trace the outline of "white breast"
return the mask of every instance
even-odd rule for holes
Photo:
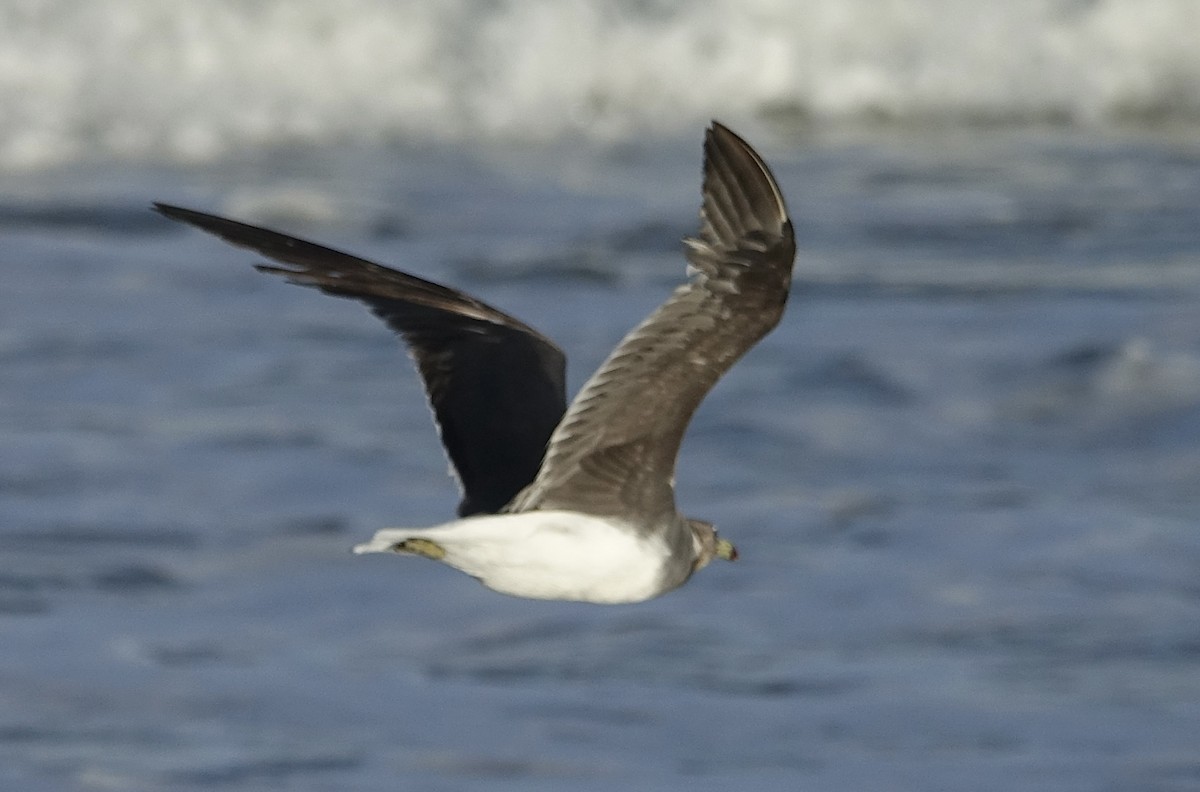
[[[638,602],[663,593],[662,569],[669,556],[666,545],[657,537],[642,537],[637,530],[600,517],[564,511],[536,511],[516,514],[473,517],[422,530],[405,531],[407,537],[423,536],[436,542],[446,550],[443,562],[474,576],[494,590],[516,596],[545,599],[565,599],[604,603]]]

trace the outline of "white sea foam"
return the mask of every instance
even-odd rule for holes
[[[202,4],[183,0],[0,0],[0,167],[30,167],[96,157],[205,159],[248,146],[341,140],[551,138],[569,134],[616,140],[635,134],[677,134],[713,116],[736,120],[773,113],[818,121],[852,119],[1105,122],[1132,118],[1147,121],[1200,117],[1200,4],[1192,0],[1014,0],[1000,4],[962,0],[671,0],[600,2],[581,0],[441,0],[434,2],[384,0],[207,0]]]

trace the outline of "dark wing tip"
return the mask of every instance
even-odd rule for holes
[[[188,224],[208,230],[231,224],[238,225],[243,225],[219,216],[157,201],[152,203],[152,210],[161,215],[170,219]]]
[[[152,210],[168,218],[185,222],[191,222],[191,216],[199,213],[178,206],[156,201],[152,203]]]
[[[795,252],[794,234],[783,196],[768,166],[748,143],[719,122],[713,121],[705,136],[703,193],[700,228],[696,238],[685,240],[689,262],[705,277],[703,281],[710,290],[738,291],[737,282],[750,272],[755,279],[764,277],[763,284],[789,284]]]
[[[714,120],[706,131],[705,146],[704,202],[702,208],[703,231],[711,231],[714,238],[704,240],[726,249],[733,249],[741,239],[756,231],[771,239],[779,240],[792,235],[785,201],[770,169],[754,149],[746,141],[722,124]]]
[[[278,251],[266,248],[268,243],[272,243],[276,246],[288,247],[300,244],[312,244],[270,230],[217,215],[159,202],[152,202],[152,210],[170,219],[199,228],[237,246],[251,249],[273,257],[278,256]]]

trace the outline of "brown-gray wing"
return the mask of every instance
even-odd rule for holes
[[[463,493],[458,514],[495,513],[536,477],[549,438],[565,411],[565,356],[554,343],[519,320],[459,291],[332,249],[263,228],[188,209],[157,203],[154,209],[169,218],[186,223],[288,266],[257,265],[260,271],[285,276],[290,282],[363,302],[406,342],[423,380],[446,452],[457,474]]]
[[[794,233],[781,192],[765,163],[747,143],[716,121],[706,133],[703,196],[699,236],[684,241],[693,277],[623,340],[580,391],[552,436],[539,476],[509,506],[507,510],[568,509],[603,515],[639,515],[647,525],[674,514],[674,466],[690,418],[712,386],[741,356],[778,323],[788,298],[795,251]]]

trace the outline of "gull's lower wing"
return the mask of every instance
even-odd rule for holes
[[[364,303],[405,340],[420,372],[447,453],[457,473],[463,492],[459,515],[497,512],[537,475],[549,437],[565,411],[565,355],[552,341],[518,320],[466,294],[348,254],[270,230],[201,212],[156,202],[154,209],[167,217],[205,230],[236,246],[251,249],[286,266],[257,265],[257,269],[336,296],[356,299]]]
[[[508,510],[569,509],[597,514],[636,514],[650,520],[675,513],[673,481],[676,456],[690,417],[715,383],[740,357],[779,322],[788,296],[795,253],[794,235],[781,192],[765,163],[747,143],[716,121],[706,133],[703,197],[699,235],[684,241],[694,277],[626,337],[582,388],[554,433],[538,476]]]

